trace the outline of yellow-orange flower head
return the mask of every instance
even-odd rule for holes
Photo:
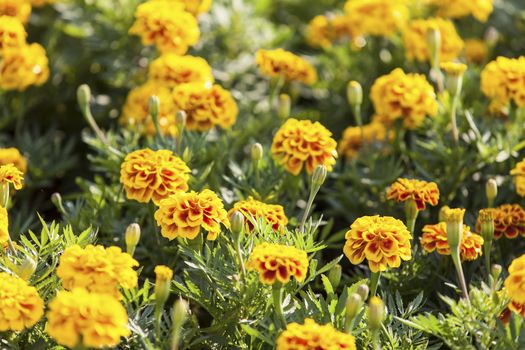
[[[525,106],[525,57],[513,58],[508,58],[499,56],[496,60],[492,61],[486,65],[481,73],[481,90],[486,96],[492,99],[493,103],[500,105],[504,105],[513,101],[519,107]]]
[[[437,114],[438,106],[434,89],[431,84],[427,81],[424,75],[410,73],[406,74],[402,69],[398,68],[387,75],[379,77],[374,83],[371,89],[371,97],[376,113],[381,115],[383,121],[392,124],[398,119],[403,120],[404,127],[408,129],[416,129],[423,123],[425,116],[433,116]]]
[[[180,4],[184,6],[184,10],[190,13],[195,16],[197,16],[197,15],[208,11],[212,3],[212,0],[170,0],[174,3]],[[164,0],[149,0],[152,1],[166,1]]]
[[[235,203],[233,208],[228,212],[229,218],[236,211],[238,211],[246,217],[246,222],[248,226],[248,231],[252,232],[254,228],[253,222],[257,222],[261,219],[272,226],[273,230],[277,232],[283,232],[283,228],[288,224],[288,219],[284,213],[284,209],[281,205],[267,204],[256,200],[250,197],[250,198]]]
[[[347,20],[347,24],[351,33],[363,36],[368,35],[372,35],[389,37],[394,36],[397,32],[405,27],[409,17],[409,11],[405,2],[401,1],[379,0],[348,0],[344,7]]]
[[[465,42],[465,54],[466,58],[469,63],[480,64],[485,61],[488,55],[488,49],[486,44],[484,41],[477,39],[466,39]]]
[[[387,191],[387,199],[395,200],[399,202],[403,202],[408,200],[412,200],[416,203],[418,211],[426,209],[426,204],[434,206],[438,204],[440,193],[437,184],[433,182],[428,182],[414,179],[398,178],[389,188]]]
[[[505,281],[504,284],[507,294],[513,302],[520,304],[525,304],[525,254],[513,260],[508,270],[509,271],[509,275]]]
[[[24,280],[16,276],[11,275],[0,271],[0,332],[13,331],[18,332],[31,327],[35,324],[42,318],[43,314],[44,303],[42,299],[35,288],[31,286]]]
[[[176,156],[170,150],[162,150],[154,151],[150,149],[142,149],[130,153],[126,156],[121,166],[120,181],[123,185],[128,198],[144,203],[152,201],[158,205],[160,201],[168,197],[175,192],[183,192],[188,190],[188,184],[190,169],[183,160]]]
[[[8,221],[8,213],[5,207],[0,206],[0,245],[4,245],[9,240]]]
[[[410,22],[403,34],[403,38],[405,49],[405,55],[410,60],[425,61],[429,61],[431,57],[431,52],[428,45],[427,34],[430,29],[435,29],[439,30],[441,38],[440,61],[452,61],[459,56],[464,46],[464,42],[458,34],[454,26],[453,22],[440,18],[431,18],[429,19],[417,19]]]
[[[337,40],[350,35],[346,16],[332,16],[330,17],[322,15],[316,16],[310,21],[306,30],[306,39],[309,44],[314,47],[320,47],[324,48],[331,47],[333,43]]]
[[[27,162],[26,158],[22,155],[18,149],[10,147],[12,148],[0,148],[0,165],[12,164],[19,170],[23,173],[26,173],[27,169]]]
[[[191,13],[185,11],[182,4],[168,0],[158,0],[145,2],[138,6],[135,15],[135,22],[128,33],[140,36],[144,45],[155,45],[159,51],[163,53],[170,52],[181,55],[185,54],[190,46],[196,45],[200,37],[200,32],[197,21]]]
[[[314,84],[317,80],[317,74],[315,68],[306,60],[292,53],[279,48],[272,50],[265,50],[261,49],[256,52],[256,62],[262,75],[267,76],[271,78],[280,77],[287,81],[297,81],[309,85]]]
[[[354,221],[345,236],[346,240],[344,248],[344,252],[351,263],[357,265],[367,259],[371,272],[377,272],[384,271],[389,267],[399,267],[402,260],[411,260],[411,235],[404,224],[399,220],[392,217],[382,217],[377,215],[375,216],[363,216]]]
[[[154,271],[156,275],[156,283],[170,281],[173,277],[173,270],[168,267],[164,265],[157,265],[154,270]]]
[[[452,62],[444,62],[440,64],[440,68],[447,74],[451,76],[462,76],[467,69],[467,65],[463,64],[464,63]]]
[[[518,163],[516,165],[511,171],[510,173],[514,178],[514,183],[516,188],[516,192],[517,192],[519,196],[524,197],[525,195],[525,158]]]
[[[235,123],[238,113],[238,107],[230,92],[216,84],[212,85],[199,82],[178,85],[173,91],[173,99],[177,109],[185,111],[187,116],[186,123],[187,130],[207,131],[216,126],[226,129],[230,128]]]
[[[337,143],[332,137],[332,133],[318,122],[313,122],[309,120],[298,120],[290,117],[281,127],[274,136],[271,151],[274,159],[288,171],[294,175],[298,175],[304,167],[307,173],[311,174],[318,165],[324,165],[328,171],[331,171],[336,162],[337,154],[336,149]]]
[[[128,326],[128,317],[125,309],[116,298],[108,294],[90,293],[83,289],[75,289],[71,291],[59,291],[56,296],[49,304],[47,315],[48,321],[46,331],[58,344],[72,348],[81,346],[98,349],[114,347],[120,343],[121,337],[127,337],[131,333]]]
[[[26,44],[26,40],[27,34],[25,29],[22,23],[17,19],[13,17],[5,16],[0,16],[0,54],[3,54],[6,49],[13,48],[23,48]]]
[[[344,130],[342,138],[338,144],[338,153],[345,156],[346,158],[351,159],[357,157],[361,149],[364,145],[373,143],[374,142],[390,142],[393,137],[393,132],[388,130],[385,125],[378,116],[374,116],[370,123],[362,126],[362,128],[358,126],[350,126]]]
[[[31,13],[31,3],[27,0],[0,0],[0,16],[7,16],[12,17],[17,19],[21,22],[25,24],[28,20]]]
[[[320,325],[311,319],[305,319],[303,324],[294,323],[288,324],[286,328],[279,336],[276,343],[276,350],[337,350],[341,349],[350,350],[356,350],[355,340],[353,336],[339,331],[329,324],[324,325]]]
[[[420,240],[421,245],[426,252],[430,253],[435,250],[442,255],[450,255],[451,253],[447,238],[446,223],[441,221],[440,223],[433,225],[425,225],[423,229],[423,233]],[[479,235],[470,231],[470,227],[463,225],[463,234],[460,246],[460,256],[462,261],[469,261],[477,259],[478,257],[482,255],[482,246],[484,242],[483,238]]]
[[[0,166],[0,184],[12,184],[15,189],[18,190],[22,188],[23,184],[23,173],[17,168],[12,164],[6,164]]]
[[[494,237],[498,239],[504,236],[509,239],[514,239],[520,235],[525,237],[525,210],[518,204],[504,204],[497,207],[492,211],[494,218]],[[476,227],[480,227],[480,223],[478,222]]]
[[[137,128],[147,135],[154,135],[156,131],[153,119],[149,112],[149,103],[150,97],[154,95],[158,97],[160,102],[160,108],[158,114],[158,121],[160,132],[165,135],[176,136],[178,132],[176,124],[176,114],[177,110],[173,101],[170,89],[157,81],[149,81],[144,84],[131,90],[128,95],[119,121],[124,125],[131,128]]]
[[[438,15],[441,17],[457,18],[464,17],[471,15],[481,22],[486,22],[489,16],[493,11],[493,0],[430,0],[434,5],[438,6]]]
[[[212,69],[206,60],[202,58],[188,55],[186,56],[181,56],[171,53],[167,53],[154,60],[150,65],[148,75],[150,81],[154,81],[168,87],[173,87],[185,83],[195,82],[210,83],[214,81],[214,78],[212,74]]]
[[[199,233],[203,230],[207,231],[207,239],[212,241],[216,239],[221,230],[221,224],[229,228],[229,221],[227,217],[227,213],[220,198],[211,190],[206,189],[201,192],[178,192],[165,199],[160,202],[159,207],[154,216],[161,229],[162,236],[172,240],[177,237],[191,239],[195,239]]]
[[[40,45],[35,43],[30,45],[19,48],[7,49],[3,51],[2,59],[0,63],[0,88],[7,90],[14,90],[23,91],[32,86],[39,86],[43,84],[48,80],[50,73],[45,49]]]
[[[70,290],[77,288],[85,289],[91,292],[109,294],[120,298],[119,287],[127,289],[134,288],[137,284],[138,277],[136,272],[133,268],[138,266],[138,262],[132,258],[129,254],[122,252],[119,247],[108,247],[87,245],[84,249],[77,245],[73,245],[65,249],[60,258],[60,262],[56,271],[57,275],[62,281],[62,285],[65,289]]]
[[[288,283],[292,277],[299,281],[303,281],[306,276],[308,269],[308,258],[306,252],[298,249],[292,246],[288,246],[279,244],[265,243],[261,243],[255,247],[250,255],[247,265],[248,270],[254,270],[258,272],[260,281],[265,284],[272,285],[277,282],[284,284]]]

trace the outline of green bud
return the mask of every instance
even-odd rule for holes
[[[278,114],[279,118],[283,119],[287,119],[289,117],[291,109],[291,100],[289,95],[287,94],[280,94],[278,100]]]
[[[501,274],[502,270],[502,266],[498,264],[493,264],[491,268],[491,275],[495,282],[497,280]]]
[[[252,145],[251,152],[251,156],[253,161],[257,163],[262,159],[263,155],[263,148],[261,144],[259,143],[255,143]]]
[[[314,187],[318,187],[322,186],[326,178],[327,174],[327,170],[325,166],[323,165],[318,165],[314,170],[312,177],[312,184]]]
[[[435,67],[439,67],[439,58],[441,47],[441,34],[438,28],[434,27],[428,29],[427,34],[427,44],[429,48],[432,66]]]
[[[187,163],[189,163],[191,160],[193,155],[191,149],[188,147],[186,147],[183,152],[182,157],[183,161]]]
[[[496,198],[498,191],[498,187],[497,183],[494,178],[493,180],[491,177],[486,183],[486,188],[485,186],[486,192],[486,196],[489,203],[493,203],[495,198]]]
[[[158,116],[160,108],[160,100],[157,96],[153,95],[149,98],[148,105],[149,114],[154,118],[155,123]]]
[[[79,105],[82,111],[88,107],[91,97],[91,92],[89,87],[87,84],[83,84],[78,87],[77,92],[77,100]]]
[[[181,110],[178,110],[176,114],[176,124],[179,131],[185,128],[187,120],[187,115],[185,111]]]
[[[363,301],[366,301],[368,297],[369,293],[369,286],[366,284],[360,284],[358,288],[357,287],[357,292],[361,297]]]
[[[66,213],[65,209],[63,205],[62,198],[60,194],[61,193],[56,192],[51,195],[51,201],[60,212],[60,213],[64,214]]]
[[[483,209],[479,211],[479,220],[481,228],[481,234],[484,240],[485,244],[489,244],[493,241],[494,235],[494,222],[493,211],[490,209]]]
[[[26,256],[24,260],[18,265],[14,265],[14,270],[15,274],[24,280],[28,281],[35,271],[37,266],[37,264],[35,260],[28,256]]]
[[[184,299],[180,299],[175,302],[173,309],[172,318],[173,329],[172,330],[171,346],[171,350],[178,350],[179,346],[181,331],[183,325],[188,317],[189,309],[189,305]]]
[[[350,81],[347,86],[347,98],[349,105],[353,107],[357,106],[361,106],[363,99],[363,93],[362,86],[356,81]]]
[[[447,233],[447,240],[451,249],[453,254],[456,249],[459,249],[460,242],[462,241],[463,227],[463,218],[465,209],[456,208],[454,209],[448,208],[443,210],[443,218],[446,223]]]
[[[342,274],[342,269],[341,265],[337,264],[336,263],[330,270],[328,274],[328,278],[331,284],[334,288],[338,287],[340,283]]]
[[[243,231],[244,227],[244,216],[241,212],[237,211],[234,211],[231,216],[230,218],[231,230],[235,237],[240,237]]]
[[[359,312],[361,308],[363,300],[359,294],[355,293],[354,293],[348,297],[346,304],[346,315],[347,319],[351,320],[355,318]]]
[[[368,308],[368,326],[372,331],[380,329],[384,319],[385,315],[385,306],[383,301],[377,296],[370,297]]]
[[[140,226],[136,223],[131,223],[127,228],[125,232],[125,241],[127,249],[127,253],[133,256],[134,254],[135,249],[140,239],[141,234],[141,230]]]

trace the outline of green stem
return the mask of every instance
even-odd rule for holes
[[[372,341],[374,350],[381,350],[381,347],[379,339],[379,331],[378,329],[372,331]]]
[[[235,246],[237,255],[241,269],[241,279],[244,287],[246,272],[246,271],[243,258],[242,259],[241,245],[241,241],[240,237],[236,239]],[[243,234],[243,232],[241,232],[239,236]]]
[[[283,292],[283,288],[281,283],[279,282],[275,282],[272,288],[272,299],[275,311],[282,324],[282,327],[285,328],[287,324],[284,314],[282,306]]]
[[[162,311],[162,307],[159,307],[158,303],[155,308],[155,337],[157,346],[160,346],[161,334],[161,323]]]
[[[487,277],[491,275],[491,265],[490,260],[491,262],[491,258],[490,254],[491,254],[492,241],[486,241],[483,246],[484,254],[485,267],[487,272]]]
[[[451,256],[458,276],[458,280],[463,293],[464,297],[470,305],[470,301],[467,287],[460,259],[459,248],[459,246],[455,247],[451,247]]]
[[[459,142],[459,134],[457,124],[457,118],[456,114],[457,110],[457,106],[459,101],[459,96],[455,95],[452,100],[452,104],[450,110],[450,117],[452,129],[452,136],[454,143],[455,146],[458,146]]]
[[[177,155],[182,156],[182,142],[185,129],[185,128],[183,125],[180,130],[177,131],[178,135],[177,134],[176,147],[176,154],[179,154]]]
[[[370,279],[370,288],[371,296],[375,296],[376,294],[379,281],[381,274],[381,272],[371,272]]]
[[[312,188],[310,192],[308,201],[304,211],[303,216],[301,221],[300,230],[301,233],[304,233],[304,228],[307,220],[315,198],[320,188],[320,186],[314,186],[317,188]]]

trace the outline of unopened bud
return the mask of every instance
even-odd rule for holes
[[[240,237],[243,231],[244,227],[244,215],[239,211],[234,211],[231,216],[230,218],[231,230],[235,237]]]
[[[60,194],[61,193],[56,192],[51,195],[51,201],[60,212],[60,213],[65,214],[65,210],[63,206],[62,198]]]
[[[324,182],[326,178],[327,174],[327,170],[325,166],[323,165],[318,165],[314,170],[313,174],[312,175],[312,185],[315,187],[321,187]]]
[[[444,214],[450,207],[446,205],[442,207],[441,207],[439,211],[438,218],[439,222],[445,222]]]
[[[175,302],[173,309],[172,320],[173,327],[172,332],[171,346],[171,350],[178,350],[180,341],[181,331],[182,327],[188,316],[189,310],[189,305],[184,299],[180,299]]]
[[[187,114],[185,111],[181,110],[178,110],[176,114],[176,124],[178,129],[180,130],[184,128],[185,128],[187,120]]]
[[[385,306],[383,301],[377,296],[370,297],[368,308],[368,325],[371,330],[378,330],[381,326],[385,316]]]
[[[484,244],[489,244],[493,241],[495,228],[494,225],[494,214],[492,209],[483,209],[479,211],[479,220],[481,228],[481,234],[484,240]]]
[[[191,160],[193,155],[191,149],[188,147],[186,147],[183,152],[182,156],[182,160],[186,163],[190,163]]]
[[[366,301],[368,297],[369,293],[369,288],[367,284],[360,284],[358,288],[357,287],[357,292],[361,297],[363,301]]]
[[[338,264],[335,264],[330,270],[328,274],[328,278],[331,284],[334,288],[338,287],[340,283],[342,274],[342,266]]]
[[[431,61],[433,67],[439,67],[439,58],[441,47],[441,40],[442,40],[440,31],[437,27],[433,27],[428,29],[427,34],[427,44],[429,48],[430,55]]]
[[[173,276],[173,272],[168,266],[161,265],[156,266],[154,271],[156,275],[155,290],[155,297],[157,309],[161,309],[165,303],[169,296],[170,292],[170,283]]]
[[[283,119],[287,119],[289,117],[291,109],[291,100],[289,95],[287,94],[280,94],[278,100],[278,114],[279,118]]]
[[[447,239],[448,243],[452,250],[458,247],[462,239],[463,223],[463,217],[466,209],[456,208],[453,209],[449,208],[443,211],[443,216],[445,223],[446,221],[447,235]]]
[[[131,223],[127,228],[125,232],[125,241],[127,249],[127,253],[133,256],[136,247],[140,239],[141,234],[141,230],[140,226],[136,223]]]
[[[502,271],[502,266],[498,264],[493,264],[491,267],[491,275],[495,282],[498,279]]]
[[[28,281],[35,271],[37,266],[37,264],[35,260],[28,256],[26,256],[24,260],[18,265],[14,265],[14,270],[15,274],[24,280]]]
[[[492,206],[497,195],[498,191],[498,186],[496,180],[491,178],[486,183],[485,190],[486,188],[486,196],[490,206]]]
[[[83,84],[78,87],[77,92],[77,100],[81,110],[84,110],[89,104],[91,97],[91,92],[89,87],[87,84]]]
[[[351,320],[355,318],[359,312],[361,308],[363,300],[359,294],[355,293],[354,293],[348,297],[346,305],[346,315],[347,319]]]
[[[253,161],[257,163],[262,159],[263,155],[263,148],[261,144],[259,143],[255,143],[252,145],[251,152],[251,156]]]
[[[347,99],[349,104],[353,107],[357,106],[361,106],[363,99],[363,93],[362,86],[356,81],[350,81],[347,86]]]

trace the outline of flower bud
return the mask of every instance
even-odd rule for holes
[[[230,218],[231,230],[234,235],[234,237],[240,237],[243,231],[244,227],[244,216],[241,212],[237,211],[234,211],[231,216]]]
[[[439,222],[445,222],[444,213],[446,210],[450,209],[450,207],[446,205],[442,207],[441,207],[439,211],[438,218]]]
[[[186,147],[183,152],[182,154],[182,158],[185,163],[190,163],[191,160],[193,156],[191,149],[188,147]]]
[[[83,110],[88,107],[91,97],[91,92],[89,87],[87,84],[83,84],[78,87],[77,92],[77,100],[81,110]]]
[[[498,264],[493,264],[491,268],[491,275],[495,282],[498,279],[502,271],[502,266]]]
[[[385,306],[383,301],[377,296],[370,297],[370,300],[368,306],[368,325],[371,330],[378,330],[381,326],[385,316]]]
[[[355,318],[359,312],[361,308],[363,300],[359,294],[355,293],[354,293],[348,297],[346,304],[346,315],[347,319],[351,320]]]
[[[418,214],[419,211],[417,207],[417,203],[412,199],[405,201],[405,213],[407,220],[414,220],[417,218]]]
[[[496,180],[491,178],[486,183],[485,190],[486,188],[486,196],[488,201],[491,205],[489,206],[492,206],[497,195],[498,190],[498,186]]]
[[[181,110],[178,110],[176,114],[176,125],[179,131],[185,128],[187,120],[187,114],[185,111]]]
[[[488,244],[493,241],[494,235],[494,214],[492,209],[483,209],[479,211],[479,220],[481,228],[481,234],[484,240],[485,244]]]
[[[358,288],[357,289],[357,295],[358,293],[361,297],[363,301],[366,301],[368,297],[369,293],[369,286],[366,284],[360,284]]]
[[[363,99],[363,93],[362,86],[356,81],[350,81],[347,86],[347,98],[348,102],[351,107],[361,106]]]
[[[432,66],[435,67],[439,67],[439,58],[441,47],[441,33],[437,27],[433,27],[428,29],[427,34],[427,44],[429,48]]]
[[[252,146],[251,150],[251,154],[252,160],[256,163],[257,163],[262,159],[263,155],[263,148],[261,144],[259,143],[254,143]]]
[[[63,206],[62,198],[60,194],[61,193],[56,192],[51,195],[51,201],[60,212],[60,213],[65,214],[65,210]]]
[[[188,316],[189,310],[189,305],[184,299],[180,299],[175,302],[173,309],[172,318],[172,326],[173,324],[171,343],[171,350],[176,350],[179,348],[179,344],[181,332],[182,327]]]
[[[168,266],[161,265],[156,266],[154,271],[156,275],[155,290],[155,297],[157,309],[162,309],[162,308],[169,296],[170,292],[170,283],[173,276],[173,272]]]
[[[35,271],[37,266],[37,264],[35,260],[28,256],[26,256],[24,260],[19,264],[14,266],[14,270],[15,274],[24,280],[28,281]]]
[[[280,94],[278,100],[278,114],[279,118],[283,119],[287,119],[289,117],[291,109],[291,100],[289,95],[287,94]]]
[[[133,256],[136,247],[140,239],[141,234],[141,230],[140,226],[136,223],[131,223],[127,228],[125,232],[125,240],[127,251],[127,253]]]
[[[330,269],[328,274],[328,278],[331,284],[334,288],[338,287],[340,283],[342,274],[342,267],[340,264],[336,264]]]
[[[465,209],[456,208],[452,209],[448,208],[443,211],[443,218],[446,223],[447,233],[447,239],[452,251],[457,248],[462,240],[463,220]]]
[[[323,165],[318,165],[314,170],[312,177],[312,184],[314,187],[318,187],[322,186],[326,178],[327,174],[327,170],[325,166]]]
[[[453,62],[447,62],[441,64],[441,68],[447,73],[446,82],[447,89],[452,96],[459,96],[461,92],[464,72],[466,71],[467,67],[465,64]]]
[[[160,107],[160,100],[157,96],[153,95],[149,98],[148,105],[149,114],[153,117],[155,123],[157,122],[157,118],[159,113]]]

